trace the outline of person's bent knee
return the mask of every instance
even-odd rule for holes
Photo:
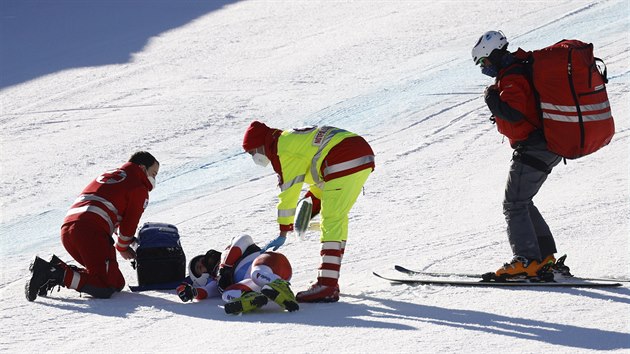
[[[121,291],[114,288],[105,288],[97,287],[90,285],[86,285],[79,291],[88,294],[96,298],[100,298],[107,299],[111,297],[115,292]]]

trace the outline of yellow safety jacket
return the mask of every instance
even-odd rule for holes
[[[359,136],[351,132],[334,127],[325,126],[321,127],[312,127],[283,131],[277,139],[277,160],[280,166],[273,164],[280,178],[280,189],[277,220],[280,225],[281,230],[292,230],[294,218],[303,183],[308,184],[316,197],[321,199],[321,188],[327,177],[333,174],[339,175],[350,174],[362,169],[374,167],[374,154],[368,144],[360,137],[358,148],[342,149],[333,158],[327,159],[332,149],[340,144],[346,139]],[[349,139],[348,141],[354,141],[356,146],[357,139]],[[334,161],[334,164],[329,164],[327,160]]]

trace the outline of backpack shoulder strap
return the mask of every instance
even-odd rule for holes
[[[594,58],[595,62],[595,66],[602,76],[604,83],[606,84],[608,83],[607,72],[607,68],[605,62],[601,59],[597,57]],[[599,62],[600,64],[601,62],[601,66],[596,64]]]
[[[510,75],[526,75],[526,71],[523,64],[519,62],[516,62],[511,65],[503,72],[502,77],[504,77]],[[529,82],[529,77],[528,80]]]
[[[532,52],[528,52],[528,55],[521,60],[522,65],[521,66],[523,70],[523,74],[529,83],[533,93],[536,104],[536,109],[541,129],[543,125],[543,118],[542,111],[540,103],[540,96],[534,84],[533,75],[534,75],[533,71],[533,67],[534,57]]]

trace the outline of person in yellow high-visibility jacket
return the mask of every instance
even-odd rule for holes
[[[280,226],[279,236],[267,244],[262,250],[271,249],[276,250],[285,242],[287,233],[293,230],[293,223],[303,184],[309,184],[309,194],[314,200],[314,215],[318,212],[317,207],[320,206],[321,222],[321,264],[318,271],[317,282],[311,285],[309,289],[298,293],[295,298],[300,302],[336,302],[339,298],[339,273],[348,233],[348,214],[359,195],[368,177],[375,167],[373,150],[363,138],[349,131],[329,126],[300,128],[286,131],[270,128],[263,123],[254,120],[248,128],[243,138],[243,149],[251,155],[256,164],[265,166],[270,163],[279,177],[279,185],[280,189],[277,220]]]

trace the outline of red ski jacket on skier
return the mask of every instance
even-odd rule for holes
[[[148,204],[148,192],[152,190],[152,186],[145,172],[136,163],[128,162],[119,168],[103,173],[87,186],[73,203],[66,215],[63,225],[80,220],[89,222],[111,235],[118,229],[118,236],[115,246],[118,251],[125,251],[131,243],[137,228],[140,218]]]
[[[486,89],[485,100],[490,110],[495,118],[498,131],[509,139],[512,147],[515,147],[517,143],[526,140],[532,132],[539,129],[537,106],[532,86],[526,76],[524,65],[520,62],[528,53],[519,48],[514,54],[516,62],[500,70],[495,83],[495,88]]]

